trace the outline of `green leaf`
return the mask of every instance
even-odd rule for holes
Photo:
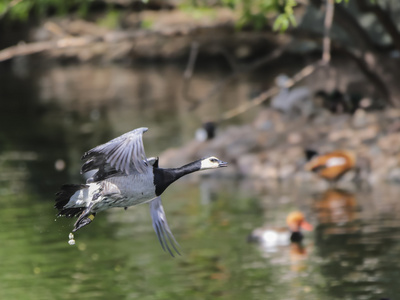
[[[290,21],[287,15],[285,14],[280,14],[276,19],[273,25],[273,30],[276,31],[280,30],[281,32],[286,31],[290,24]]]
[[[222,0],[223,5],[224,5],[231,9],[235,9],[236,5],[236,1],[234,0]]]
[[[32,2],[28,1],[21,1],[10,9],[10,17],[13,19],[19,19],[23,21],[26,21],[28,18],[30,9],[32,8],[33,4]]]
[[[297,22],[294,15],[292,14],[288,16],[288,18],[292,26],[297,26]]]
[[[140,27],[144,29],[150,29],[153,25],[154,22],[151,20],[145,19],[141,21]]]

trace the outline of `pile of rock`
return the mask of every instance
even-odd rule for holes
[[[209,155],[215,155],[228,162],[230,167],[224,170],[224,174],[259,178],[269,180],[319,181],[317,177],[305,171],[303,167],[305,160],[304,149],[313,149],[321,153],[327,152],[339,149],[351,149],[359,156],[367,159],[370,163],[370,170],[364,174],[364,179],[372,184],[384,181],[400,182],[400,109],[388,109],[384,111],[367,112],[361,109],[357,110],[354,115],[332,114],[326,111],[322,111],[315,117],[311,119],[299,118],[291,120],[273,110],[266,108],[260,112],[252,124],[240,126],[229,126],[223,129],[219,129],[215,138],[205,142],[192,141],[181,148],[168,150],[161,155],[161,161],[173,165]],[[341,180],[348,181],[352,179],[354,174],[350,173]]]

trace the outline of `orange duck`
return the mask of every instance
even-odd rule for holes
[[[296,211],[290,213],[287,217],[286,221],[287,225],[287,228],[270,228],[266,227],[256,228],[250,235],[248,239],[249,241],[258,243],[268,252],[272,252],[276,251],[278,247],[283,246],[287,246],[293,243],[299,243],[302,241],[303,237],[301,230],[311,231],[314,227],[306,221],[304,215],[300,212]]]
[[[314,172],[324,179],[330,182],[336,182],[346,173],[350,170],[356,169],[356,156],[354,152],[346,150],[338,150],[322,155],[318,155],[318,153],[312,150],[305,150],[306,156],[309,161],[305,164],[305,170]]]

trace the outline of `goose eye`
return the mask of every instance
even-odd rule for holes
[[[210,161],[214,163],[217,162],[218,162],[218,160],[214,158],[211,158]]]

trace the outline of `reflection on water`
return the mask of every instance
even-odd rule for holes
[[[38,194],[25,189],[17,194],[10,193],[2,198],[0,238],[3,242],[0,251],[0,299],[25,299],[29,294],[31,299],[80,299],[120,297],[124,299],[142,298],[147,299],[186,298],[203,299],[209,297],[229,299],[263,299],[270,297],[285,299],[378,299],[383,296],[395,297],[400,291],[397,282],[397,275],[400,265],[398,258],[400,226],[396,212],[375,215],[363,214],[364,205],[379,204],[370,194],[358,199],[360,218],[349,222],[358,222],[356,230],[327,230],[327,228],[349,228],[347,223],[324,222],[316,213],[315,219],[316,231],[307,234],[302,245],[292,244],[275,252],[263,253],[256,245],[247,243],[246,239],[251,230],[265,222],[265,215],[271,219],[285,214],[297,205],[291,200],[267,212],[260,211],[260,199],[275,201],[274,196],[267,194],[259,195],[242,188],[241,182],[225,179],[207,178],[199,185],[180,181],[165,193],[164,200],[171,228],[180,243],[183,255],[174,260],[161,250],[152,228],[147,205],[127,209],[113,209],[99,215],[91,225],[75,235],[76,246],[68,246],[68,235],[73,221],[59,218],[55,220],[52,196],[45,200]],[[213,201],[203,202],[201,192],[210,180],[218,184],[218,189],[212,189]]]
[[[358,205],[355,193],[336,188],[329,188],[320,195],[316,196],[314,207],[316,211],[316,215],[319,223],[323,229],[323,234],[326,235],[339,234],[357,232],[360,230],[359,221]]]
[[[105,98],[113,97],[113,105],[98,105],[87,90],[79,91],[58,86],[62,82],[74,82],[90,76],[90,71],[53,71],[61,72],[46,79],[47,73],[36,78],[15,78],[4,72],[0,72],[1,85],[0,180],[1,209],[0,215],[0,299],[268,299],[395,299],[400,293],[398,282],[400,243],[399,186],[382,186],[370,191],[346,191],[338,189],[315,192],[312,187],[296,187],[288,184],[279,186],[256,180],[222,179],[222,172],[203,177],[199,184],[181,180],[167,190],[163,199],[170,226],[181,246],[183,256],[173,259],[161,250],[153,231],[147,205],[127,209],[112,209],[97,216],[95,222],[75,235],[76,246],[68,246],[68,236],[74,220],[55,218],[54,194],[64,182],[81,182],[79,157],[88,149],[134,127],[143,126],[144,119],[151,129],[146,135],[145,144],[149,156],[191,137],[197,122],[185,122],[194,116],[187,116],[179,101],[168,107],[154,108],[161,94],[170,93],[167,89],[150,92],[146,89],[131,98],[148,96],[155,101],[127,104],[129,94],[152,81],[129,76],[129,82],[137,80],[133,88],[112,87]],[[316,229],[306,235],[302,245],[291,244],[275,252],[263,253],[256,245],[247,243],[246,238],[252,230],[264,224],[283,226],[288,211],[302,210]],[[229,106],[229,100],[211,103],[215,108]],[[115,70],[103,70],[111,81]],[[108,84],[107,80],[94,77],[93,81]],[[175,76],[163,70],[160,77]],[[242,82],[244,91],[252,89]],[[147,69],[146,74],[158,73]]]
[[[366,191],[355,194],[349,192],[337,190],[325,193],[326,198],[322,199],[319,207],[328,207],[330,218],[323,218],[315,235],[315,241],[319,244],[317,255],[324,259],[320,267],[321,272],[331,280],[329,292],[337,297],[345,297],[351,294],[362,299],[379,299],[379,295],[388,295],[388,291],[393,298],[400,287],[392,286],[400,266],[400,261],[394,257],[399,249],[399,235],[400,223],[397,218],[398,206],[396,198],[393,193],[399,193],[399,188],[395,186],[386,186],[376,191]],[[381,197],[385,197],[384,204]],[[391,213],[387,209],[392,209]]]

